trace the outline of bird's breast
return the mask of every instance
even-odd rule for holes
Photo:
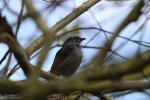
[[[81,49],[79,48],[75,48],[77,49],[73,49],[71,52],[71,53],[67,59],[68,61],[69,59],[69,62],[67,66],[69,67],[67,69],[65,65],[66,70],[66,74],[68,71],[68,74],[72,74],[75,73],[79,66],[82,60],[83,55]]]
[[[75,48],[77,49],[73,49],[71,55],[75,57],[72,57],[77,60],[77,59],[81,59],[82,61],[83,54],[81,49],[79,48]]]

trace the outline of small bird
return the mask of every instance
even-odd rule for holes
[[[67,77],[71,76],[75,73],[79,66],[82,60],[83,56],[83,54],[81,50],[80,43],[84,40],[86,39],[84,38],[79,37],[81,36],[72,36],[68,38],[63,44],[61,49],[57,52],[55,57],[52,66],[50,73],[60,76],[61,75]]]

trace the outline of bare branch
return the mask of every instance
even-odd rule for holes
[[[23,70],[26,76],[30,76],[28,75],[31,74],[31,69],[32,67],[30,63],[29,64],[29,60],[24,49],[25,48],[22,48],[18,42],[14,39],[15,38],[10,35],[8,34],[10,33],[2,32],[4,33],[0,33],[0,42],[4,42],[5,43],[9,46],[9,48],[14,54],[18,62],[21,66],[21,67]]]
[[[97,56],[95,56],[95,57],[92,61],[91,60],[92,64],[96,65],[94,66],[102,65],[107,54],[110,49],[111,51],[111,46],[112,46],[116,38],[123,29],[125,27],[131,22],[134,21],[139,18],[139,17],[141,13],[141,9],[144,5],[144,0],[139,0],[139,2],[137,4],[132,10],[129,14],[120,25],[116,30],[114,34],[109,40],[110,41],[107,41],[104,45],[104,46],[101,51],[100,50]]]

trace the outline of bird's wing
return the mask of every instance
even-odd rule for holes
[[[50,72],[54,74],[60,73],[56,71],[59,71],[60,64],[64,62],[70,54],[72,50],[72,48],[67,48],[67,50],[61,49],[57,52],[53,63],[52,66],[51,71]]]

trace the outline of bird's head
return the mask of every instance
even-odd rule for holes
[[[81,42],[87,38],[83,38],[79,36],[72,36],[70,37],[65,41],[63,45],[80,45]]]

